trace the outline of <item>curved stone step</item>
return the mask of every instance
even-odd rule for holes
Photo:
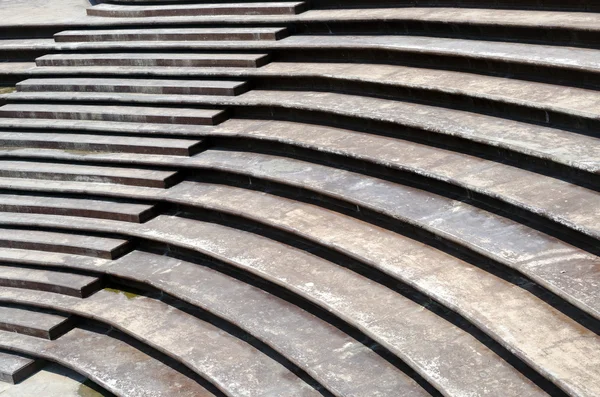
[[[576,306],[600,319],[600,301],[595,286],[600,280],[593,275],[597,266],[598,257],[594,256],[540,232],[497,215],[478,209],[467,204],[414,188],[338,169],[281,157],[244,152],[210,150],[195,158],[194,164],[205,168],[209,174],[218,171],[242,175],[244,183],[248,180],[256,188],[257,182],[253,178],[286,186],[296,195],[296,189],[309,191],[302,195],[312,199],[321,196],[325,202],[329,198],[344,203],[346,208],[354,208],[359,217],[361,213],[376,221],[382,217],[394,222],[399,221],[421,230],[425,230],[447,241],[521,272]],[[318,223],[323,226],[336,224],[329,212],[318,210],[312,206],[296,204],[286,200],[234,188],[188,182],[183,182],[165,192],[167,200],[235,213],[259,222],[305,234],[291,219],[287,222],[283,213],[276,216],[272,206],[260,204],[265,200],[279,203],[277,207],[306,208],[315,211],[314,220],[305,230],[319,231]],[[553,265],[547,264],[547,251],[561,253],[562,263]],[[213,190],[228,200],[212,201]],[[247,197],[238,205],[234,204],[236,195]],[[338,230],[350,230],[347,224]],[[352,252],[349,247],[344,252]]]
[[[6,353],[0,351],[0,382],[4,382],[12,384],[17,384],[30,376],[37,371],[44,365],[42,360],[37,360],[11,353],[12,354]]]
[[[306,11],[308,7],[306,3],[302,1],[296,2],[267,2],[245,3],[185,4],[153,5],[144,5],[136,6],[105,4],[100,4],[86,9],[89,16],[128,18],[139,17],[173,16],[244,15],[293,15]]]
[[[125,29],[103,30],[69,30],[60,32],[55,34],[54,38],[56,42],[77,42],[120,41],[200,41],[206,40],[208,41],[223,40],[280,40],[288,35],[286,28],[257,27],[251,27],[233,28],[229,27],[227,28],[192,28],[170,29]]]
[[[36,66],[126,66],[130,67],[147,66],[174,67],[239,67],[254,68],[262,66],[269,62],[270,56],[266,54],[247,54],[205,53],[189,54],[183,53],[179,54],[175,53],[128,53],[87,54],[53,54],[41,56],[36,59]]]
[[[99,290],[103,283],[101,279],[97,277],[75,274],[44,270],[40,270],[3,265],[0,268],[0,285],[10,287],[44,291],[81,298],[87,297]]]
[[[0,164],[0,177],[9,178],[19,178],[23,179],[88,182],[111,184],[118,184],[144,187],[165,188],[171,186],[176,180],[176,173],[171,171],[165,171],[135,168],[125,168],[71,164],[52,163],[46,162],[14,161],[2,160]]]
[[[129,241],[121,239],[71,234],[33,230],[28,230],[0,229],[0,246],[7,247],[56,252],[69,253],[109,259],[114,259],[129,250]],[[16,216],[25,217],[25,214],[20,214]],[[79,218],[71,218],[75,220]]]
[[[32,70],[31,75],[42,77],[48,75],[57,76],[70,75],[113,76],[125,79],[129,76],[140,76],[158,78],[181,77],[190,78],[252,78],[255,85],[275,89],[282,87],[306,90],[314,89],[350,93],[356,92],[387,96],[399,99],[419,100],[444,106],[464,108],[476,112],[497,114],[509,118],[517,118],[555,126],[560,125],[580,129],[590,129],[598,118],[600,103],[597,92],[592,90],[468,73],[397,65],[369,64],[298,62],[273,62],[257,69],[223,68],[183,68],[137,67],[133,68],[113,67],[39,67]],[[20,83],[16,86],[23,92],[27,89]],[[54,84],[48,90],[59,91]]]
[[[0,107],[0,117],[67,119],[83,120],[87,119],[124,122],[141,122],[175,124],[215,125],[225,120],[227,116],[225,110],[207,109],[140,107],[114,106],[65,105],[40,104],[8,104]]]
[[[33,213],[43,213],[60,215],[90,217],[116,220],[140,223],[147,220],[155,215],[154,205],[129,203],[114,201],[81,199],[57,197],[0,194],[0,212]]]
[[[85,377],[71,370],[57,364],[48,364],[19,384],[0,386],[0,389],[3,397],[17,397],[42,395],[45,397],[79,397],[88,396],[93,397],[114,397],[113,394],[101,388]],[[37,361],[44,364],[43,359]]]
[[[148,285],[188,303],[201,308],[236,325],[273,348],[309,374],[336,396],[347,396],[360,397],[375,390],[382,396],[408,395],[413,396],[429,395],[401,371],[367,347],[326,322],[294,305],[264,291],[204,266],[169,257],[139,251],[135,251],[115,261],[91,262],[88,258],[67,254],[52,253],[42,254],[25,250],[0,248],[0,261],[40,267],[54,266],[83,271],[102,272],[118,278]]]
[[[251,395],[260,396],[318,396],[318,392],[276,361],[245,342],[210,324],[160,301],[142,296],[132,297],[115,290],[106,290],[100,291],[84,300],[48,293],[7,288],[0,288],[0,301],[16,304],[29,305],[70,313],[97,320],[112,326],[175,359],[203,377],[229,396]]]
[[[168,80],[146,79],[124,79],[102,78],[45,78],[43,79],[28,79],[17,84],[17,90],[23,92],[50,91],[64,91],[71,92],[75,91],[90,92],[96,92],[100,91],[128,93],[159,94],[198,95],[210,95],[233,96],[238,95],[246,91],[248,87],[247,82],[235,81],[207,80]]]
[[[53,361],[70,368],[87,377],[114,394],[121,397],[145,397],[153,395],[191,397],[215,397],[199,384],[176,370],[136,348],[117,337],[111,337],[114,332],[106,334],[80,328],[76,328],[53,342],[29,336],[4,331],[0,331],[0,347],[13,351]],[[106,359],[109,354],[110,360]]]
[[[59,337],[73,328],[74,322],[71,317],[58,314],[54,314],[22,308],[9,306],[0,306],[0,330],[12,332],[52,340]],[[3,358],[0,354],[0,362]]]
[[[431,312],[423,310],[422,306],[393,292],[387,297],[394,302],[394,310],[389,312],[390,305],[385,306],[388,316],[358,316],[353,309],[354,305],[346,305],[332,292],[309,297],[306,288],[313,289],[322,282],[321,278],[300,280],[298,285],[286,282],[287,276],[267,273],[277,264],[283,264],[288,274],[290,270],[286,263],[295,263],[294,256],[299,256],[297,266],[326,266],[348,272],[345,269],[263,237],[215,224],[169,216],[160,216],[144,224],[133,227],[127,223],[113,221],[89,219],[74,225],[68,217],[39,215],[28,215],[19,219],[7,216],[0,219],[3,224],[19,225],[101,231],[109,230],[191,250],[210,256],[253,273],[321,304],[335,305],[336,313],[399,357],[439,390],[447,395],[459,395],[467,392],[478,393],[484,390],[489,393],[501,395],[523,395],[524,389],[528,395],[544,395],[544,393],[500,357],[470,334]],[[422,339],[422,334],[436,335],[435,341]],[[346,284],[337,282],[331,288],[341,288]],[[281,261],[283,255],[290,255],[290,260]],[[307,270],[300,274],[306,277],[311,273]],[[241,242],[248,245],[247,249],[241,248]],[[350,296],[357,296],[355,288]],[[226,244],[232,244],[230,253]],[[378,284],[369,283],[370,287]],[[488,377],[491,372],[495,377]],[[359,296],[370,296],[366,293]]]
[[[0,147],[10,148],[45,149],[59,149],[67,151],[82,153],[107,152],[168,155],[172,156],[188,156],[196,154],[204,148],[205,144],[204,140],[179,139],[171,138],[133,137],[104,134],[103,135],[60,133],[0,131]]]

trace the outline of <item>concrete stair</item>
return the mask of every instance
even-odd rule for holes
[[[292,15],[307,11],[307,6],[306,2],[301,1],[299,2],[264,2],[248,3],[244,2],[234,3],[225,3],[205,4],[201,3],[189,4],[145,5],[136,6],[105,4],[101,4],[87,9],[87,14],[91,16],[128,18],[141,17],[171,16],[202,16],[225,15]]]
[[[96,200],[69,198],[55,197],[0,194],[0,212],[33,213],[40,213],[73,216],[77,216],[119,220],[124,221],[140,223],[146,221],[155,215],[155,210],[153,205],[149,205],[103,200]]]
[[[17,307],[7,306],[0,306],[0,330],[12,332],[52,340],[56,339],[73,328],[73,319],[67,316],[60,315],[37,311],[33,311]]]
[[[0,245],[5,247],[68,253],[111,259],[116,258],[128,250],[128,244],[127,240],[111,238],[58,233],[54,232],[31,230],[0,229]],[[83,282],[94,282],[85,278],[78,278]]]
[[[103,42],[108,41],[112,42],[119,41],[185,41],[246,40],[278,40],[286,37],[288,33],[286,28],[184,28],[182,29],[138,29],[71,31],[65,31],[55,34],[54,38],[56,42]]]
[[[110,92],[152,94],[202,95],[236,96],[248,90],[247,82],[235,81],[203,80],[168,80],[146,79],[112,79],[104,78],[76,79],[70,78],[68,79],[29,79],[17,84],[17,91],[24,92],[63,91],[70,92]]]
[[[117,396],[145,397],[152,394],[167,395],[176,395],[186,397],[213,397],[214,395],[197,382],[149,354],[132,346],[131,342],[114,331],[99,330],[82,328],[76,328],[54,341],[49,341],[34,337],[0,330],[0,346],[4,349],[30,355],[52,361],[73,369],[89,378]],[[111,353],[111,360],[106,360],[107,352]],[[120,379],[116,383],[113,379]]]
[[[40,360],[35,360],[21,355],[5,353],[0,351],[0,382],[15,384],[20,382],[27,378],[37,371],[44,363]]]
[[[73,67],[84,66],[121,66],[136,67],[149,66],[172,67],[229,67],[256,68],[265,65],[270,61],[270,57],[265,54],[202,53],[191,54],[183,53],[123,53],[89,54],[68,54],[46,55],[36,59],[36,66],[69,66]]]
[[[2,273],[0,276],[0,285],[10,287],[51,292],[51,293],[62,294],[79,298],[85,298],[99,290],[103,284],[101,279],[97,277],[57,272],[45,270],[39,270],[10,266],[1,266]]]
[[[221,110],[142,107],[112,106],[58,105],[28,105],[8,104],[0,108],[0,117],[41,118],[55,119],[96,120],[130,122],[140,122],[178,124],[189,124],[214,125],[224,121],[227,116],[225,111]]]

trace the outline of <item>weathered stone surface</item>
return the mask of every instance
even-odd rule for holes
[[[196,382],[174,369],[123,341],[108,334],[77,328],[53,341],[49,341],[29,336],[4,331],[0,331],[0,347],[13,351],[24,353],[56,362],[73,369],[89,378],[117,396],[126,397],[145,397],[155,395],[165,396],[206,397],[215,396]]]
[[[84,298],[99,290],[103,284],[98,277],[52,271],[25,268],[2,265],[0,268],[0,285],[4,286],[44,291],[81,298]]]
[[[142,296],[132,297],[115,290],[103,290],[83,300],[61,295],[7,288],[0,288],[0,301],[30,305],[68,312],[101,321],[171,356],[208,380],[228,395],[301,396],[316,396],[320,394],[277,362],[245,342],[210,324],[160,301]]]
[[[0,382],[4,382],[12,384],[18,383],[29,376],[37,370],[43,363],[39,360],[35,360],[24,356],[0,352]],[[0,393],[5,394],[4,386],[0,384]]]
[[[55,339],[73,328],[73,322],[71,318],[67,316],[8,306],[0,306],[0,330],[8,331],[48,339]],[[0,362],[2,357],[0,355]]]
[[[77,254],[97,257],[109,259],[113,259],[128,250],[128,241],[121,239],[91,236],[32,230],[0,229],[0,245],[7,247]]]
[[[182,41],[205,40],[209,41],[216,40],[277,40],[287,36],[287,32],[286,28],[181,28],[179,29],[143,29],[74,31],[65,31],[55,34],[54,38],[56,42],[85,42],[108,41]]]

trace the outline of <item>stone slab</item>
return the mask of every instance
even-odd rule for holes
[[[97,277],[70,273],[59,272],[48,270],[32,269],[5,265],[0,266],[0,286],[19,288],[43,291],[70,296],[78,298],[86,298],[100,289],[103,283],[101,279]]]
[[[5,353],[0,351],[0,382],[3,382],[11,384],[16,384],[21,382],[39,369],[44,363],[40,360],[35,360],[21,355]],[[6,394],[4,390],[0,389],[0,394]]]
[[[46,251],[70,253],[97,257],[109,259],[113,259],[129,249],[129,244],[127,240],[102,237],[31,230],[26,230],[0,229],[0,244],[5,247],[21,248]]]
[[[72,216],[93,217],[140,223],[145,221],[155,215],[154,205],[139,204],[115,201],[82,199],[55,197],[0,194],[0,212],[37,213],[43,213]]]
[[[66,316],[21,308],[8,306],[0,306],[0,330],[18,333],[51,340],[56,339],[73,328],[74,322],[72,318]]]

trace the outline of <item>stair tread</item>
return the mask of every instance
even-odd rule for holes
[[[81,275],[77,274],[25,268],[2,265],[0,268],[0,278],[14,280],[21,280],[36,283],[42,283],[65,287],[69,287],[75,289],[82,289],[98,281],[97,277]]]
[[[113,255],[119,252],[128,246],[128,241],[123,239],[82,235],[80,234],[70,234],[33,230],[18,230],[18,234],[14,229],[0,229],[0,239],[5,247],[8,246],[18,248],[22,246],[32,249],[38,248],[45,251],[54,251],[56,250],[77,253],[84,255],[105,257],[111,260]],[[9,212],[2,215],[5,216],[10,216]],[[18,214],[18,216],[25,216],[25,214]]]
[[[161,15],[185,16],[190,15],[232,15],[275,14],[295,14],[304,10],[305,3],[301,1],[299,2],[278,2],[232,3],[190,4],[129,5],[110,4],[104,3],[87,9],[88,15],[93,16],[116,17],[137,17]]]
[[[68,30],[57,33],[53,36],[57,42],[80,42],[113,41],[174,40],[212,40],[218,37],[225,39],[242,40],[275,40],[286,32],[286,28],[268,27],[239,27],[235,28],[229,27],[227,28],[177,28],[127,29],[81,30]]]
[[[111,333],[107,334],[77,328],[53,341],[8,332],[0,330],[0,347],[47,359],[71,368],[88,377],[109,391],[117,395],[133,397],[142,397],[150,395],[157,395],[189,397],[211,397],[215,396],[195,381],[187,377],[169,366],[115,337],[111,337]],[[110,360],[106,359],[106,353],[110,351]]]
[[[11,331],[33,336],[49,335],[45,338],[50,340],[50,336],[56,328],[67,326],[71,319],[67,316],[8,306],[0,306],[0,328],[3,330]]]
[[[228,394],[249,393],[253,395],[281,395],[283,391],[299,396],[315,396],[320,394],[279,363],[245,342],[209,323],[166,304],[159,300],[140,296],[128,296],[118,290],[102,290],[84,300],[45,292],[21,290],[6,287],[0,289],[0,300],[13,302],[23,305],[33,305],[95,319],[116,328],[134,338],[165,353],[196,372]],[[189,341],[202,341],[191,349]],[[248,383],[248,378],[254,381]]]
[[[165,86],[170,87],[202,87],[231,89],[239,87],[245,84],[245,82],[220,80],[177,80],[155,79],[137,79],[115,78],[30,78],[17,84],[17,87],[22,88],[23,86],[42,85],[54,86],[55,85],[71,85],[75,86],[80,85],[109,86],[136,86],[161,87]]]
[[[26,357],[20,355],[2,352],[0,350],[0,381],[10,383],[12,384],[17,383],[30,374],[33,369],[34,371],[38,364],[36,360]],[[0,390],[3,390],[1,386],[0,385]]]

